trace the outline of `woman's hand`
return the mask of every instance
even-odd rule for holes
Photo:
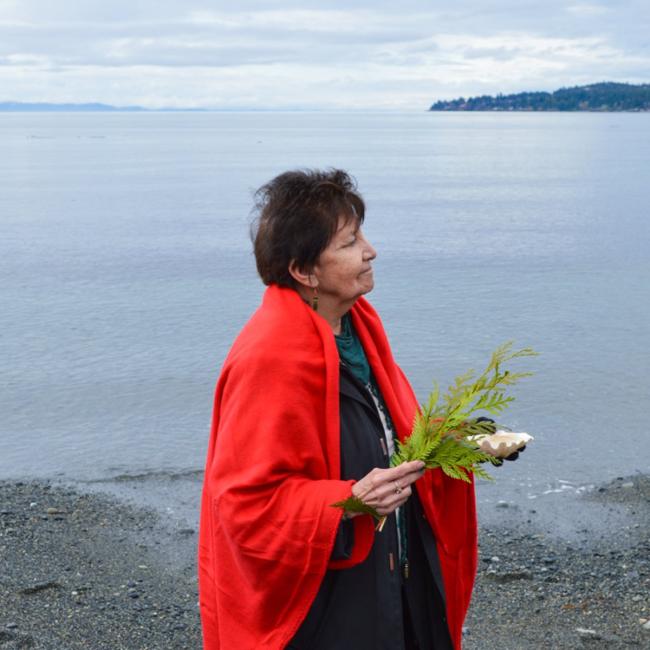
[[[352,486],[352,494],[368,505],[373,507],[380,515],[389,515],[406,502],[412,493],[411,485],[424,474],[425,463],[421,461],[411,461],[392,468],[383,469],[375,468]],[[346,513],[348,518],[355,517],[359,513]]]

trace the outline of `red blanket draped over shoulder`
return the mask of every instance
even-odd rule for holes
[[[285,647],[306,616],[327,569],[342,569],[365,560],[376,534],[370,516],[355,517],[355,545],[351,559],[331,564],[329,560],[342,511],[330,505],[350,495],[353,481],[340,481],[339,398],[339,357],[331,327],[290,288],[268,287],[261,305],[237,337],[226,360],[217,385],[204,482],[199,543],[199,572],[200,604],[205,650],[279,650]],[[470,601],[476,567],[477,537],[474,486],[447,477],[438,470],[430,470],[416,484],[428,520],[435,535],[445,585],[448,623],[455,647],[460,649],[462,624]],[[409,434],[418,403],[408,381],[395,362],[379,317],[366,300],[361,297],[351,310],[353,322],[401,439]]]

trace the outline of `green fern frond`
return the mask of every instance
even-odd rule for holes
[[[373,507],[366,504],[360,499],[357,497],[352,496],[331,505],[334,507],[340,508],[348,512],[362,514],[369,514],[378,521],[382,518]]]
[[[495,349],[485,370],[477,378],[475,371],[470,370],[458,376],[442,397],[437,382],[428,399],[414,419],[411,434],[402,442],[398,440],[396,450],[390,461],[391,466],[414,460],[422,460],[428,468],[438,468],[452,478],[469,482],[471,474],[478,478],[491,479],[484,467],[485,463],[499,464],[499,460],[480,450],[474,437],[493,434],[496,426],[490,422],[477,422],[477,416],[481,411],[500,416],[515,398],[506,394],[507,389],[533,373],[502,371],[501,367],[507,362],[517,358],[538,356],[532,348],[513,349],[513,341],[508,341]],[[353,496],[333,505],[351,512],[370,514],[377,519],[381,519],[374,509]]]

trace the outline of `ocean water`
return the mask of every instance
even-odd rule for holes
[[[482,509],[504,498],[522,507],[553,508],[593,485],[615,477],[650,471],[650,226],[650,114],[229,113],[113,114],[0,114],[0,478],[46,477],[102,484],[146,478],[183,478],[186,491],[167,486],[165,500],[182,500],[187,513],[194,511],[206,447],[215,381],[232,339],[260,301],[263,288],[256,276],[248,233],[253,190],[279,172],[298,167],[343,167],[355,176],[368,205],[365,233],[378,250],[375,291],[368,296],[382,316],[397,358],[423,400],[435,379],[445,385],[462,370],[484,366],[493,347],[509,339],[542,353],[516,366],[537,373],[515,390],[516,402],[503,419],[510,427],[536,436],[520,460],[492,472],[497,480],[478,487]]]

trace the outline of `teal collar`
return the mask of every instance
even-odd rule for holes
[[[335,336],[335,338],[341,361],[348,367],[355,377],[361,381],[364,386],[370,382],[370,368],[362,345],[352,325],[352,321],[348,312],[341,318],[341,333]]]

